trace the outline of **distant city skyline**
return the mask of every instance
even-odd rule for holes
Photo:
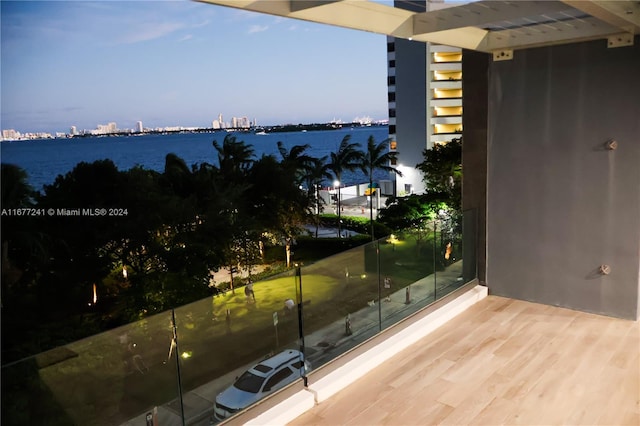
[[[135,129],[140,121],[148,128],[177,126],[186,127],[210,127],[222,112],[227,117],[249,117],[263,125],[342,121],[349,122],[356,117],[367,116],[379,121],[387,118],[386,41],[385,36],[258,14],[189,1],[78,2],[74,1],[4,1],[0,2],[2,42],[1,57],[1,128],[27,132],[69,132],[73,125],[78,129],[94,129],[101,124],[115,122],[122,128]]]

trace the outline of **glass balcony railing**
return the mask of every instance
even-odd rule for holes
[[[251,291],[241,288],[208,298],[2,367],[2,424],[95,425],[189,424],[210,420],[215,422],[230,416],[303,376],[310,370],[323,365],[475,278],[475,211],[467,211],[458,222],[446,218],[360,246],[309,265],[301,265],[280,275],[254,283]]]

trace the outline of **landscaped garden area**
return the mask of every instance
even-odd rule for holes
[[[187,392],[228,372],[287,347],[295,347],[299,332],[297,310],[287,311],[284,304],[285,299],[297,300],[294,269],[253,284],[255,299],[246,296],[243,287],[175,309],[178,343],[178,353],[172,346],[173,329],[170,311],[71,344],[56,350],[61,356],[50,365],[34,366],[29,375],[34,380],[40,379],[39,387],[50,395],[41,402],[48,405],[47,410],[58,405],[57,410],[61,415],[59,423],[52,420],[49,424],[118,424],[154,406],[164,404],[178,397],[176,356],[180,357],[182,389]],[[372,302],[377,304],[380,285],[382,298],[432,274],[434,262],[434,235],[418,243],[413,237],[387,239],[379,241],[379,256],[376,252],[376,242],[360,246],[301,268],[305,336],[366,308]],[[277,339],[274,323],[274,312],[278,314]],[[390,278],[387,289],[383,286],[386,276]],[[435,240],[438,252],[439,236]]]

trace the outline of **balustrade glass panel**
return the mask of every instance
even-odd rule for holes
[[[145,423],[149,414],[162,424],[181,424],[183,415],[186,422],[228,417],[297,379],[306,371],[323,365],[381,331],[449,293],[475,277],[476,211],[467,211],[459,221],[441,217],[434,222],[363,245],[249,285],[246,277],[238,281],[236,288],[181,307],[38,355],[2,368],[3,391],[2,396],[3,424],[31,424],[136,425]],[[264,366],[276,357],[299,356],[290,364],[291,373],[270,371]],[[255,367],[264,369],[262,376],[243,382],[243,374]],[[255,397],[239,401],[237,387],[253,388]],[[463,269],[462,259],[463,248],[462,225],[465,229],[464,252],[467,258]]]
[[[379,328],[377,305],[378,301],[377,257],[374,243],[370,243],[349,250],[306,266],[302,267],[302,292],[304,319],[305,346],[308,352],[308,358],[314,366],[321,365],[344,352],[346,346],[352,347],[377,332]],[[374,312],[373,317],[368,314]]]
[[[182,393],[201,395],[201,400],[185,399],[184,407],[187,419],[194,419],[206,409],[206,417],[216,420],[227,418],[253,404],[301,376],[300,359],[283,368],[261,367],[257,364],[271,365],[269,360],[282,358],[284,363],[298,354],[298,324],[294,270],[276,277],[250,283],[247,279],[236,281],[236,288],[200,301],[175,309],[180,351]]]
[[[426,227],[408,232],[397,233],[379,241],[380,247],[380,267],[382,287],[382,314],[383,328],[394,324],[434,301],[434,278],[433,274],[434,254],[430,229]]]
[[[34,424],[61,425],[107,425],[121,424],[135,418],[139,419],[138,424],[142,424],[148,412],[153,414],[154,407],[160,406],[176,398],[178,389],[175,364],[167,362],[167,354],[171,345],[171,313],[163,313],[128,325],[56,348],[2,368],[2,416],[3,424],[13,425]],[[166,420],[167,412],[161,409],[157,415]]]

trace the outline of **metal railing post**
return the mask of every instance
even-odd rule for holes
[[[300,265],[296,264],[296,271],[295,275],[296,279],[296,300],[298,308],[298,316],[299,338],[299,343],[300,351],[305,361],[306,361],[304,334],[303,308],[302,289],[302,282],[301,269]],[[308,385],[306,370],[303,365],[302,371],[303,373],[302,379],[303,377],[304,386],[307,387]]]

